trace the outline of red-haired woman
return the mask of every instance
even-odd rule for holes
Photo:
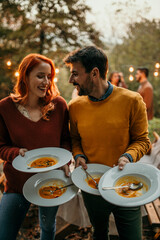
[[[68,112],[67,105],[64,99],[59,96],[59,92],[54,82],[55,70],[53,62],[49,59],[42,55],[36,54],[28,54],[22,61],[19,67],[19,76],[14,89],[14,93],[0,101],[0,158],[4,160],[4,171],[6,178],[5,190],[0,205],[0,224],[1,228],[0,233],[0,240],[15,240],[19,229],[24,218],[29,208],[30,204],[24,197],[22,193],[22,189],[25,182],[32,175],[29,173],[23,173],[14,169],[12,166],[13,159],[19,154],[25,156],[25,151],[43,147],[61,147],[70,150],[70,140],[68,126]],[[41,240],[53,240],[55,235],[55,219],[58,207],[39,207],[39,215],[41,231]],[[69,172],[68,164],[63,167],[67,176]]]

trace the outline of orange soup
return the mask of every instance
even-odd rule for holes
[[[138,197],[142,195],[146,192],[148,191],[148,186],[143,180],[138,177],[132,176],[125,176],[121,178],[116,182],[115,186],[126,186],[128,187],[120,188],[115,190],[117,193],[118,194],[123,197],[130,198]],[[138,184],[140,182],[144,183],[142,188],[137,190],[133,190],[129,189],[129,185],[133,183]]]
[[[60,189],[58,188],[60,187],[52,186],[46,186],[44,187],[44,186],[39,189],[39,193],[42,198],[51,199],[60,197],[66,190],[66,188]],[[54,191],[53,193],[49,191]]]
[[[33,161],[30,165],[30,167],[36,168],[40,168],[49,167],[54,165],[59,161],[55,158],[51,157],[43,157],[39,158]]]
[[[90,187],[96,189],[97,189],[95,182],[90,178],[86,179],[85,180]],[[100,177],[93,177],[94,179],[97,183],[98,184],[100,180]]]

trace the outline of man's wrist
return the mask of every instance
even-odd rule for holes
[[[133,162],[133,160],[132,156],[128,153],[125,153],[123,154],[119,157],[123,157],[123,156],[127,158],[130,162]]]
[[[75,162],[79,156],[80,157],[84,158],[87,163],[87,157],[85,155],[81,154],[78,154],[74,156]]]

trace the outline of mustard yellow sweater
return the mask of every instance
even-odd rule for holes
[[[104,100],[96,102],[92,101],[86,96],[77,97],[69,103],[70,123],[70,129],[72,140],[72,146],[73,156],[80,154],[84,154],[88,159],[88,163],[98,163],[107,165],[112,167],[114,163],[116,165],[119,158],[123,153],[129,153],[132,157],[134,162],[139,160],[144,154],[146,154],[150,146],[150,142],[148,136],[148,123],[147,119],[146,108],[141,96],[137,93],[123,88],[113,87],[113,92]]]

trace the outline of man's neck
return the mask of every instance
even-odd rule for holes
[[[95,90],[89,95],[95,98],[100,99],[106,92],[109,86],[108,82],[103,81],[102,84],[101,84],[97,86],[96,86]]]
[[[147,78],[143,78],[140,80],[140,84],[144,84],[143,83],[148,81]]]

